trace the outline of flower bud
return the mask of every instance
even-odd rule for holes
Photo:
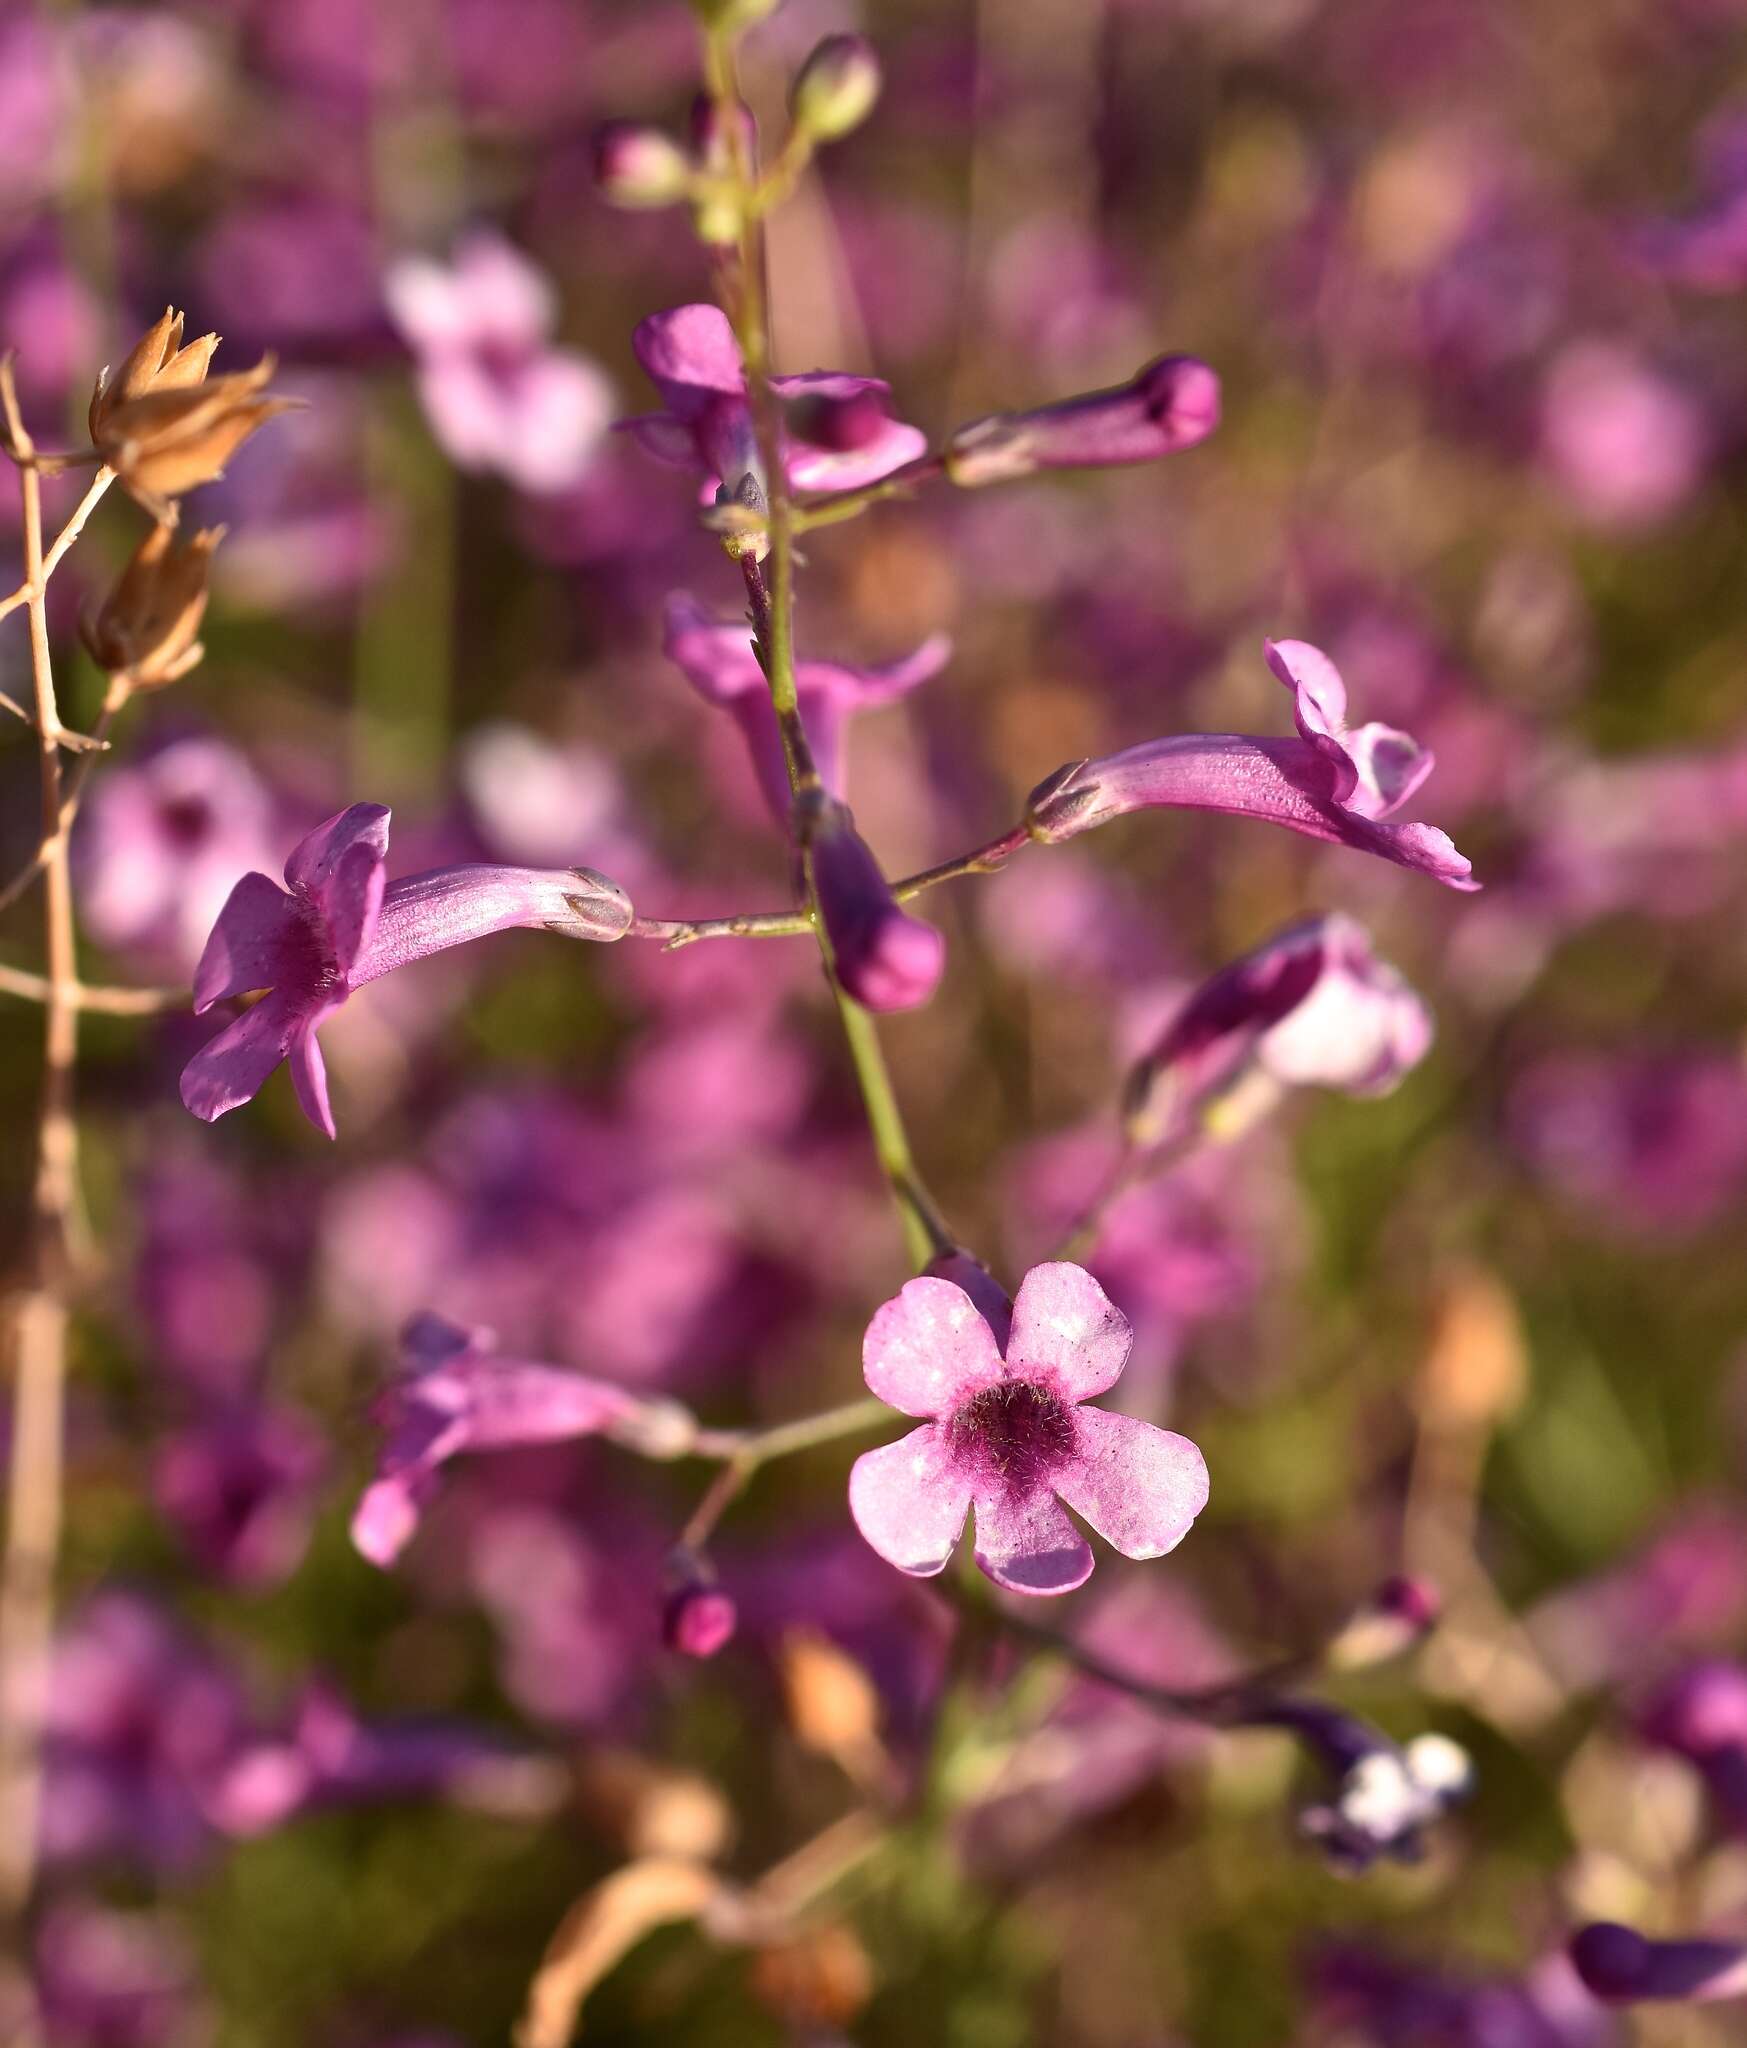
[[[792,93],[791,110],[796,129],[814,143],[832,141],[850,133],[864,121],[878,99],[882,81],[879,60],[869,40],[856,34],[840,34],[824,38],[809,55],[796,79]]]
[[[669,1649],[698,1660],[715,1656],[737,1632],[738,1611],[732,1597],[714,1585],[695,1578],[668,1595],[662,1614],[662,1639]]]
[[[168,307],[163,315],[139,340],[112,377],[107,367],[99,374],[88,411],[88,424],[94,446],[103,447],[108,423],[117,408],[153,392],[183,390],[203,383],[220,337],[211,332],[184,346],[181,340],[184,316]]]
[[[884,1012],[917,1007],[932,995],[944,967],[944,942],[939,931],[902,911],[870,850],[855,831],[851,815],[844,805],[825,799],[802,825],[801,833],[836,975],[845,992],[866,1009]]]
[[[1624,2004],[1655,2000],[1706,2002],[1747,1997],[1747,1949],[1737,1942],[1710,1939],[1650,1940],[1624,1925],[1603,1922],[1586,1925],[1572,1938],[1569,1955],[1587,1991],[1605,2004]]]
[[[594,178],[599,191],[611,204],[626,208],[661,208],[685,199],[692,185],[692,165],[686,153],[661,130],[639,123],[615,120],[598,128],[593,141]]]
[[[1144,367],[1127,385],[1080,395],[1031,411],[991,415],[958,428],[948,444],[944,465],[953,483],[970,488],[1020,479],[1045,469],[1118,466],[1151,460],[1195,445],[1212,433],[1220,418],[1220,382],[1210,366],[1189,356],[1166,356]]]
[[[1346,1671],[1366,1669],[1397,1657],[1424,1640],[1439,1619],[1442,1600],[1436,1588],[1425,1580],[1399,1575],[1386,1580],[1350,1617],[1328,1645],[1324,1660],[1331,1669]]]
[[[101,607],[82,621],[82,634],[92,658],[111,676],[124,676],[134,689],[156,688],[180,678],[196,665],[204,652],[196,637],[207,603],[210,560],[226,529],[205,529],[177,546],[170,525],[158,524],[147,534]]]

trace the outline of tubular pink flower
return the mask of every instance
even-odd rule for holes
[[[385,1568],[401,1553],[435,1491],[439,1467],[461,1452],[563,1441],[623,1429],[649,1436],[661,1421],[661,1408],[609,1383],[553,1365],[497,1356],[491,1331],[462,1328],[434,1315],[421,1315],[408,1324],[400,1343],[406,1375],[382,1397],[378,1416],[389,1431],[374,1478],[361,1497],[350,1527],[355,1546],[369,1560]]]
[[[951,436],[944,459],[948,476],[959,486],[974,487],[1019,479],[1046,469],[1117,466],[1149,461],[1196,445],[1214,430],[1220,419],[1220,381],[1206,363],[1190,356],[1165,356],[1151,362],[1125,385],[1077,396],[1030,411],[990,415],[961,427]]]
[[[1288,927],[1215,975],[1194,993],[1129,1077],[1124,1115],[1136,1142],[1158,1143],[1184,1120],[1255,1078],[1270,1101],[1285,1088],[1314,1084],[1361,1097],[1388,1094],[1429,1049],[1434,1029],[1424,1004],[1397,972],[1375,956],[1362,926],[1337,912]]]
[[[771,707],[768,683],[754,653],[750,628],[744,620],[716,620],[686,593],[675,593],[666,600],[663,651],[706,702],[729,711],[741,725],[763,793],[779,824],[787,830],[792,800],[779,729]],[[796,663],[797,706],[822,779],[831,794],[842,797],[844,726],[850,714],[894,701],[939,673],[952,652],[949,638],[936,633],[909,655],[884,665],[856,666],[821,660],[802,660]]]
[[[908,915],[898,904],[871,850],[859,836],[847,808],[831,799],[822,806],[806,833],[807,856],[836,975],[844,990],[865,1009],[883,1013],[917,1007],[933,994],[944,968],[945,941],[934,927]]]
[[[1084,1583],[1093,1568],[1092,1550],[1062,1508],[1069,1507],[1124,1554],[1137,1560],[1162,1556],[1179,1543],[1208,1499],[1208,1477],[1202,1454],[1189,1439],[1127,1416],[1080,1405],[1116,1384],[1132,1347],[1132,1329],[1092,1276],[1074,1264],[1054,1263],[1031,1268],[1018,1291],[1004,1348],[970,1294],[947,1278],[927,1276],[911,1281],[877,1312],[864,1338],[864,1375],[871,1391],[904,1414],[930,1418],[922,1429],[858,1459],[850,1475],[850,1509],[865,1539],[890,1563],[913,1576],[935,1576],[945,1567],[975,1506],[977,1564],[995,1583],[1017,1592],[1061,1595]]]
[[[194,974],[194,1009],[200,1015],[222,999],[260,988],[269,993],[193,1057],[182,1074],[182,1100],[194,1114],[209,1122],[253,1097],[280,1062],[288,1060],[299,1102],[312,1123],[332,1139],[335,1134],[317,1028],[354,989],[398,967],[461,943],[514,927],[540,927],[571,937],[606,941],[621,937],[632,921],[632,905],[618,885],[586,868],[550,871],[486,865],[453,866],[385,884],[390,811],[381,805],[357,804],[331,818],[302,841],[285,864],[286,891],[259,872],[241,877],[221,911]]]
[[[721,486],[731,493],[745,474],[759,475],[760,465],[741,356],[726,314],[712,304],[690,304],[649,316],[633,332],[633,351],[662,398],[664,411],[620,423],[648,453],[671,465],[704,472],[706,503]],[[784,444],[788,484],[795,491],[843,491],[875,483],[926,452],[926,438],[916,429],[890,418],[888,384],[878,379],[821,371],[770,378],[771,387],[786,404]]]
[[[1143,743],[1106,759],[1069,764],[1042,783],[1029,798],[1028,824],[1034,838],[1055,844],[1133,810],[1191,807],[1262,819],[1322,841],[1373,853],[1462,890],[1477,890],[1468,862],[1440,829],[1424,825],[1380,823],[1420,787],[1435,759],[1406,734],[1378,723],[1346,727],[1344,684],[1330,659],[1308,642],[1266,641],[1265,656],[1277,679],[1294,694],[1297,740],[1228,734],[1192,735]]]

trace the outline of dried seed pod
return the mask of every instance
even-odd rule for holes
[[[163,316],[139,339],[112,378],[107,366],[98,376],[89,408],[88,422],[93,444],[102,448],[116,409],[150,393],[185,389],[203,384],[220,337],[211,332],[183,346],[183,314],[167,307]]]
[[[266,420],[301,403],[264,392],[277,364],[269,353],[251,370],[191,383],[165,384],[161,379],[136,397],[120,400],[105,410],[96,436],[98,448],[131,494],[164,523],[174,523],[174,499],[219,477],[238,448]],[[173,372],[188,350],[168,365]]]
[[[177,679],[196,665],[204,652],[196,636],[206,609],[211,558],[226,530],[222,527],[202,530],[178,546],[169,524],[158,524],[147,534],[102,605],[82,621],[83,639],[94,660],[111,676],[125,675],[132,688],[154,689]]]

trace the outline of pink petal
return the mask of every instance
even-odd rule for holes
[[[930,1423],[883,1448],[861,1455],[853,1465],[848,1486],[852,1517],[869,1545],[892,1565],[914,1576],[932,1576],[942,1571],[960,1537],[970,1505],[970,1486],[957,1472],[950,1457],[944,1432]]]
[[[319,902],[338,862],[353,844],[372,845],[379,859],[386,859],[391,814],[388,807],[360,802],[331,817],[305,837],[293,851],[286,864],[285,879],[292,888],[305,891]]]
[[[1077,1411],[1078,1456],[1051,1479],[1061,1499],[1125,1556],[1141,1560],[1163,1556],[1179,1543],[1208,1499],[1208,1468],[1199,1449],[1187,1438],[1132,1417],[1088,1407]]]
[[[864,1376],[871,1391],[901,1413],[937,1418],[1003,1377],[1003,1364],[993,1333],[969,1296],[951,1281],[923,1276],[910,1281],[875,1313],[865,1335],[863,1349]]]
[[[1035,1266],[1024,1276],[1015,1299],[1006,1362],[1015,1373],[1036,1369],[1052,1375],[1064,1399],[1079,1402],[1108,1390],[1120,1377],[1132,1347],[1133,1331],[1126,1317],[1110,1301],[1094,1277],[1077,1265],[1059,1262]]]
[[[1345,748],[1357,771],[1358,784],[1347,804],[1359,816],[1381,819],[1396,809],[1417,791],[1435,767],[1435,755],[1406,733],[1374,721],[1345,734]]]
[[[220,999],[262,988],[281,987],[294,980],[308,950],[297,902],[267,876],[249,872],[236,883],[219,914],[201,956],[194,978],[194,1010],[200,1015]]]
[[[356,841],[338,856],[318,895],[336,965],[342,974],[349,974],[374,934],[385,889],[385,866],[382,854],[367,841]]]
[[[1266,663],[1278,679],[1295,694],[1295,720],[1306,739],[1322,734],[1340,740],[1345,732],[1347,699],[1343,680],[1331,658],[1310,643],[1295,640],[1263,641]]]
[[[724,621],[713,617],[687,593],[674,593],[668,597],[664,613],[663,652],[704,700],[714,705],[725,705],[748,692],[768,701],[768,685],[752,648],[752,629],[744,619]],[[801,663],[797,675],[798,684],[815,664]]]
[[[1094,1561],[1090,1548],[1048,1489],[1040,1489],[1020,1501],[1004,1494],[976,1500],[976,1562],[990,1579],[1009,1590],[1038,1595],[1062,1595],[1082,1585],[1090,1575]]]
[[[884,478],[928,452],[927,438],[919,429],[893,420],[864,444],[852,450],[831,450],[800,443],[790,443],[785,465],[792,489],[814,492],[835,492],[861,489]]]
[[[316,1036],[316,1027],[334,1006],[329,1006],[307,1021],[293,1039],[289,1049],[289,1067],[296,1096],[308,1120],[331,1140],[338,1136],[331,1110],[324,1061]]]
[[[353,1515],[350,1532],[354,1545],[367,1560],[385,1568],[397,1558],[417,1527],[424,1499],[431,1489],[429,1476],[416,1471],[377,1480],[367,1487]]]
[[[688,421],[701,410],[709,393],[742,397],[746,385],[740,352],[726,315],[715,304],[691,304],[647,316],[634,331],[631,345],[639,363],[660,392],[668,409],[677,417]]]
[[[627,433],[652,458],[669,466],[687,470],[696,469],[698,460],[695,438],[688,427],[666,412],[631,417],[615,423],[615,431]]]
[[[186,1108],[208,1123],[252,1098],[288,1053],[307,1016],[306,1007],[285,991],[274,990],[208,1043],[188,1062],[181,1075],[181,1095]]]

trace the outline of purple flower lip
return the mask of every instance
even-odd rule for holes
[[[1152,1559],[1176,1547],[1206,1502],[1209,1481],[1202,1455],[1188,1439],[1132,1418],[1080,1404],[1116,1383],[1132,1347],[1132,1330],[1089,1273],[1067,1263],[1033,1267],[1020,1287],[1002,1345],[994,1319],[956,1282],[933,1274],[911,1281],[876,1313],[864,1340],[864,1373],[871,1390],[902,1413],[931,1418],[912,1434],[858,1459],[850,1477],[850,1506],[863,1537],[890,1563],[913,1576],[933,1576],[945,1568],[974,1506],[977,1564],[995,1583],[1015,1592],[1061,1595],[1084,1583],[1094,1566],[1090,1548],[1063,1510],[1069,1506],[1126,1556]],[[968,1261],[955,1257],[952,1266],[977,1279]]]
[[[618,885],[588,869],[538,870],[481,864],[440,869],[385,884],[390,812],[381,805],[358,804],[330,819],[300,842],[286,863],[284,890],[260,873],[245,874],[227,898],[195,972],[194,1007],[199,1015],[221,999],[265,988],[263,999],[197,1053],[182,1072],[182,1101],[206,1122],[251,1099],[281,1061],[288,1061],[300,1103],[309,1119],[331,1139],[335,1134],[317,1029],[354,989],[398,967],[499,930],[528,926],[601,942],[619,938],[633,922],[632,905]]]
[[[740,352],[726,315],[715,305],[693,303],[649,316],[633,332],[633,352],[662,399],[663,411],[619,423],[656,460],[702,472],[704,502],[714,501],[719,484],[732,494],[742,475],[759,473],[758,453]],[[816,371],[771,377],[770,386],[785,407],[784,460],[790,487],[798,491],[845,491],[873,484],[927,453],[927,439],[916,429],[889,417],[889,388],[882,380],[838,372]],[[824,433],[820,440],[809,438],[809,429]]]
[[[1345,723],[1346,695],[1339,673],[1323,652],[1301,641],[1264,642],[1267,662],[1279,681],[1294,693],[1296,740],[1230,734],[1188,735],[1142,743],[1108,758],[1067,764],[1039,785],[1028,802],[1027,829],[1039,841],[1055,844],[1131,811],[1152,808],[1204,809],[1260,819],[1322,841],[1373,853],[1462,890],[1476,890],[1469,864],[1443,832],[1429,825],[1382,823],[1419,788],[1433,767],[1433,757],[1406,734],[1376,723],[1350,729]]]
[[[1129,1074],[1123,1108],[1125,1127],[1136,1144],[1157,1144],[1197,1118],[1204,1129],[1237,1135],[1292,1087],[1318,1085],[1365,1098],[1386,1094],[1425,1056],[1433,1038],[1432,1022],[1423,1004],[1397,973],[1373,954],[1367,934],[1354,920],[1337,913],[1289,926],[1209,979],[1187,1001],[1154,1047]]]
[[[1631,2003],[1654,2000],[1679,2000],[1701,2002],[1747,1996],[1747,1948],[1739,1943],[1710,1939],[1652,1940],[1618,1923],[1595,1922],[1583,1927],[1569,1944],[1572,1961],[1586,1988],[1606,2003]]]

